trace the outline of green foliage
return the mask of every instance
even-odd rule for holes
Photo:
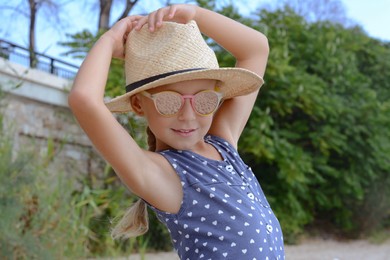
[[[99,34],[95,35],[91,32],[87,30],[83,30],[82,32],[74,34],[74,35],[67,34],[67,37],[71,38],[70,39],[70,40],[66,42],[60,42],[59,44],[60,46],[69,47],[70,50],[64,53],[63,54],[63,55],[78,59],[84,59],[89,51],[100,36]]]
[[[128,195],[126,195],[126,189],[117,182],[117,178],[113,174],[111,168],[107,165],[103,178],[99,179],[92,175],[87,175],[82,178],[82,187],[72,192],[71,204],[73,208],[74,219],[78,219],[74,224],[78,226],[74,228],[79,230],[82,235],[82,243],[89,256],[109,256],[120,255],[124,253],[129,253],[134,250],[135,240],[126,241],[122,243],[118,243],[111,238],[110,234],[111,222],[114,217],[131,204],[133,199]]]
[[[12,137],[7,134],[13,132],[8,129],[3,129],[3,123],[0,117],[0,248],[0,259],[59,259],[68,258],[72,259],[91,256],[119,256],[136,252],[145,252],[146,248],[158,250],[168,250],[172,247],[167,236],[167,231],[162,231],[162,227],[156,224],[157,219],[152,217],[151,221],[152,225],[150,233],[146,236],[118,242],[113,240],[110,235],[111,221],[131,205],[134,199],[120,183],[111,168],[107,165],[104,175],[99,177],[89,173],[80,178],[82,183],[76,184],[76,180],[66,180],[63,172],[58,172],[53,177],[47,170],[53,158],[54,152],[57,148],[52,140],[48,139],[47,148],[47,154],[41,155],[28,147],[34,147],[34,144],[15,151]],[[152,245],[147,243],[150,241],[156,242]]]
[[[203,8],[209,9],[211,10],[215,10],[216,8],[216,0],[197,0],[195,1],[197,5]]]
[[[370,79],[371,83],[370,85],[377,93],[378,99],[384,102],[390,100],[390,95],[389,91],[390,87],[390,81],[388,80],[390,77],[390,71],[385,68],[390,68],[390,54],[389,50],[390,46],[390,42],[385,43],[377,40],[365,37],[360,38],[361,45],[357,49],[356,56],[360,72]]]
[[[112,223],[116,218],[121,216],[124,212],[137,198],[132,196],[120,182],[110,166],[107,165],[103,177],[98,179],[92,175],[86,175],[83,179],[82,187],[78,190],[73,192],[71,205],[74,207],[74,218],[78,220],[75,224],[77,224],[77,230],[82,231],[84,241],[82,243],[90,256],[119,256],[136,252],[140,253],[145,252],[146,248],[154,250],[167,250],[171,249],[171,244],[168,238],[168,233],[163,228],[155,216],[151,215],[151,224],[150,231],[143,236],[122,241],[115,241],[111,238],[110,231],[112,227]]]
[[[89,30],[85,30],[81,32],[73,35],[67,35],[70,39],[69,41],[60,43],[61,46],[69,47],[71,49],[67,52],[63,53],[63,55],[70,56],[77,59],[84,59],[89,51],[95,43],[104,32],[103,30],[95,35],[88,31]],[[125,84],[124,69],[124,65],[123,60],[113,59],[111,63],[109,74],[106,87],[106,96],[110,97],[114,97],[119,95],[124,94]]]
[[[358,234],[372,228],[389,214],[389,191],[384,187],[389,185],[390,162],[387,155],[390,151],[390,143],[387,132],[389,128],[390,119],[389,102],[383,96],[388,97],[389,93],[388,83],[385,79],[390,68],[388,59],[380,60],[380,57],[389,57],[390,53],[389,45],[371,39],[358,28],[346,29],[340,25],[327,22],[321,22],[310,24],[288,9],[272,12],[262,11],[260,15],[262,24],[266,24],[271,50],[265,79],[266,83],[262,90],[241,141],[240,148],[248,162],[252,165],[276,213],[281,221],[287,240],[293,240],[306,224],[310,223],[315,219],[323,219],[351,234]],[[380,197],[381,204],[372,204],[374,199],[377,203]]]
[[[7,131],[2,128],[4,123],[0,122],[0,219],[0,259],[60,259],[66,254],[82,256],[84,251],[77,242],[77,237],[72,235],[71,222],[70,193],[66,190],[70,187],[68,182],[60,178],[54,180],[49,177],[44,167],[39,163],[43,159],[31,152],[14,150],[12,140]]]

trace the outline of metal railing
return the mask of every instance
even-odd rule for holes
[[[43,54],[35,52],[35,64],[34,68],[41,70],[60,77],[67,79],[73,79],[78,71],[78,66],[65,62]],[[8,60],[25,66],[30,68],[30,53],[28,49],[17,45],[13,43],[0,39],[0,57]]]

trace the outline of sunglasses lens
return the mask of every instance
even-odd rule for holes
[[[195,109],[199,114],[204,115],[208,115],[212,113],[217,109],[219,102],[219,98],[216,92],[212,91],[203,91],[201,92],[196,94],[194,98],[193,103]]]
[[[148,97],[153,99],[155,103],[156,108],[161,115],[172,116],[178,113],[182,107],[184,99],[191,98],[192,105],[196,112],[200,115],[206,116],[211,114],[215,112],[219,105],[220,99],[219,95],[215,92],[206,90],[198,93],[193,96],[189,95],[183,97],[181,94],[171,91],[164,91],[153,95],[153,97],[144,94]]]
[[[180,109],[182,105],[182,102],[181,95],[177,93],[168,91],[164,91],[166,92],[161,92],[156,95],[155,102],[156,107],[160,114],[168,116],[173,115],[177,113]]]

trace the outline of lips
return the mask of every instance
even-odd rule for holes
[[[195,131],[193,129],[185,130],[181,129],[179,130],[173,130],[175,131],[183,133],[187,133]]]
[[[171,130],[178,134],[182,136],[188,136],[192,134],[194,131],[195,133],[195,129],[173,129]]]

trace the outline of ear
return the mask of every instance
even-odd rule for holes
[[[144,115],[144,112],[142,108],[141,99],[139,95],[137,94],[136,94],[130,97],[130,103],[133,110],[137,115],[142,116]]]

